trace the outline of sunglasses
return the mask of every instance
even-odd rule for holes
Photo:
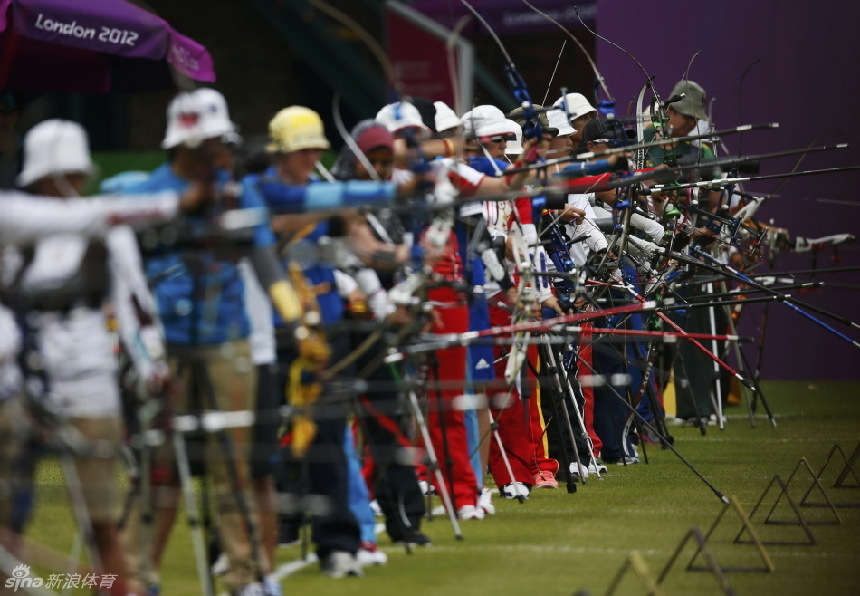
[[[481,137],[481,142],[491,142],[498,143],[512,141],[516,139],[516,134],[507,134],[505,135],[497,135],[486,137]]]

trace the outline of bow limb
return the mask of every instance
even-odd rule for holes
[[[516,104],[522,107],[524,120],[523,128],[523,143],[530,139],[540,142],[542,134],[540,120],[524,80],[516,68],[511,57],[499,38],[487,22],[467,0],[460,1],[482,23],[499,47],[507,62],[505,72]],[[511,204],[515,225],[511,230],[510,238],[516,271],[520,276],[518,287],[518,299],[514,309],[514,320],[520,322],[530,317],[532,304],[537,299],[532,266],[529,256],[529,252],[524,240],[524,231],[515,206]],[[505,380],[512,385],[519,376],[526,355],[529,333],[518,334],[511,350],[505,371]],[[525,150],[531,152],[534,148]]]
[[[521,106],[523,110],[523,116],[525,120],[523,127],[523,141],[533,138],[541,139],[541,126],[539,118],[523,78],[517,70],[510,55],[493,29],[474,7],[466,0],[459,1],[483,24],[501,51],[506,60],[505,73],[517,106]]]
[[[524,322],[530,319],[534,303],[537,297],[533,283],[534,279],[532,267],[521,224],[514,208],[515,223],[510,233],[510,239],[515,270],[519,276],[519,281],[517,291],[517,302],[514,306],[513,323],[515,324]],[[506,381],[510,386],[518,379],[525,360],[530,335],[527,331],[514,334],[515,340],[510,351],[504,375]]]
[[[527,0],[522,0],[523,3],[537,13],[541,15],[561,29],[576,45],[582,52],[586,58],[598,81],[609,101],[615,101],[607,87],[605,79],[599,71],[594,61],[584,46],[574,34],[558,21],[549,15],[539,9]]]
[[[309,4],[336,20],[357,34],[369,49],[382,67],[388,80],[398,97],[402,95],[403,84],[397,79],[393,65],[388,58],[385,51],[379,43],[367,30],[362,27],[352,18],[323,0],[306,0]]]
[[[383,70],[388,81],[398,98],[402,96],[403,84],[396,76],[394,67],[380,43],[364,28],[348,15],[334,7],[324,0],[307,0],[309,4],[340,23],[352,31],[361,39],[371,52]],[[336,128],[342,139],[374,179],[379,180],[376,172],[363,152],[349,134],[345,127],[341,118],[339,106],[340,93],[335,93],[332,102],[332,113]]]
[[[636,126],[636,141],[638,145],[644,144],[645,126],[644,98],[647,90],[651,85],[650,79],[641,88],[637,98],[635,110]],[[646,151],[644,147],[636,150],[636,160],[635,158],[636,169],[644,168]]]
[[[646,80],[646,85],[651,86],[653,93],[659,102],[659,97],[656,91],[651,84],[653,78],[639,61],[629,52],[616,43],[599,34],[590,28],[581,17],[578,7],[575,4],[573,7],[577,18],[586,30],[597,38],[615,47],[621,51],[631,59],[635,63],[645,76]]]
[[[458,69],[458,61],[455,53],[455,49],[462,30],[471,19],[465,14],[455,25],[445,41],[446,55],[451,81],[452,94],[454,105],[452,106],[456,112],[463,113],[471,105],[473,98],[473,93],[472,84],[467,80],[463,80],[463,86],[466,88],[461,88]],[[464,98],[464,93],[468,96]]]

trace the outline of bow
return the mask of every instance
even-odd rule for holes
[[[532,309],[537,299],[533,266],[531,262],[529,249],[525,242],[526,233],[515,207],[511,210],[515,224],[510,228],[510,241],[515,270],[519,276],[518,289],[518,299],[514,309],[513,321],[522,322],[530,318]],[[481,22],[493,38],[506,60],[505,74],[513,96],[517,104],[523,111],[523,140],[534,139],[540,141],[542,132],[538,113],[533,104],[525,82],[503,44],[487,22],[468,1],[461,0],[462,4]],[[510,350],[504,375],[507,383],[511,386],[518,379],[525,360],[530,336],[527,332],[519,334]]]
[[[551,22],[561,29],[575,44],[582,52],[586,58],[595,75],[597,83],[602,87],[607,98],[607,102],[613,105],[615,102],[607,87],[605,79],[599,71],[594,61],[586,49],[576,36],[559,22],[549,15],[537,8],[527,0],[521,0],[525,5]]]

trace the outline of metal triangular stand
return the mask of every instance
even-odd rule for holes
[[[860,481],[854,468],[860,451],[860,445],[859,443],[850,457],[846,457],[845,453],[838,443],[834,443],[827,456],[823,465],[815,477],[820,486],[825,473],[830,464],[837,454],[842,460],[844,465],[833,484],[831,488],[860,488]],[[827,502],[817,502],[809,501],[809,497],[816,484],[812,484],[800,500],[800,506],[816,507],[827,506],[831,501],[828,497]],[[832,506],[837,508],[860,507],[860,502],[832,502]],[[847,483],[849,476],[853,477],[853,483]]]
[[[612,596],[615,592],[628,570],[631,570],[636,577],[648,596],[661,596],[664,594],[644,560],[641,554],[637,551],[632,551],[628,555],[607,590],[604,596]]]
[[[834,519],[822,520],[807,520],[807,524],[842,524],[842,519],[833,503],[827,494],[822,485],[817,474],[813,470],[806,458],[802,457],[786,482],[786,486],[791,486],[791,482],[800,469],[803,467],[807,470],[809,476],[812,480],[812,483],[799,501],[799,505],[810,507],[819,505],[805,501],[817,486],[818,491],[823,497],[826,502],[820,505],[829,507],[833,515]]]
[[[847,457],[845,466],[839,475],[834,485],[835,488],[860,488],[860,480],[858,477],[854,466],[860,456],[860,443],[858,443],[850,457]],[[845,484],[849,474],[853,476],[854,482],[853,484]],[[842,453],[843,457],[844,459],[844,453]]]
[[[696,558],[700,553],[707,565],[706,570],[710,570],[724,594],[730,596],[734,596],[736,593],[730,584],[724,572],[708,544],[706,539],[698,527],[692,527],[683,538],[665,566],[657,580],[657,585],[662,586],[668,574],[687,543],[692,540],[696,543],[697,547]]]
[[[760,540],[760,544],[779,545],[795,545],[799,544],[812,545],[816,545],[816,540],[809,527],[800,512],[798,506],[789,494],[786,484],[779,475],[775,475],[771,480],[748,516],[751,523],[756,513],[762,505],[765,498],[776,483],[780,486],[780,491],[773,505],[764,520],[764,524],[782,525],[789,524],[799,524],[806,535],[806,541],[790,541]],[[784,496],[786,501],[793,512],[797,521],[791,521],[787,522],[772,520],[771,517]],[[747,544],[752,543],[748,540],[742,540],[741,537],[747,527],[743,527],[735,538],[734,542]]]
[[[745,528],[749,534],[764,566],[723,566],[722,571],[727,572],[771,572],[775,570],[775,566],[764,547],[749,519],[736,497],[729,497],[729,503],[724,505],[708,531],[704,534],[704,541],[709,542],[719,524],[725,515],[730,509],[734,511],[742,524],[742,532]],[[693,565],[703,550],[699,547],[685,569],[689,571],[709,571],[711,567]]]

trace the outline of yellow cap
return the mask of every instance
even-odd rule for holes
[[[330,144],[324,134],[322,120],[317,112],[301,106],[291,106],[278,112],[269,124],[271,142],[267,147],[267,151],[275,153],[287,153],[304,149],[330,149]]]

